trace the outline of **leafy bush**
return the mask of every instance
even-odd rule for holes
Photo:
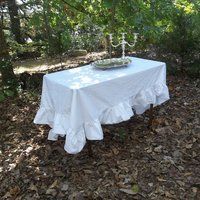
[[[194,60],[200,49],[200,26],[198,26],[200,20],[200,16],[198,12],[197,7],[195,7],[195,4],[189,3],[186,1],[176,1],[180,3],[178,3],[174,5],[171,10],[171,16],[169,20],[169,23],[165,31],[162,35],[158,45],[159,45],[160,49],[165,52],[170,52],[176,54],[181,57],[181,63],[185,62],[189,60]]]
[[[188,66],[186,69],[187,74],[191,77],[194,78],[199,78],[200,76],[200,64],[199,60],[197,60],[195,61],[189,65]]]

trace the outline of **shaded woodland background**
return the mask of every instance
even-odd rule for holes
[[[143,199],[169,200],[173,199],[190,200],[198,200],[200,195],[200,142],[200,11],[200,0],[194,0],[35,0],[0,0],[0,162],[0,199],[67,199],[72,200],[77,199]],[[103,125],[104,140],[93,142],[94,158],[89,157],[86,149],[76,155],[69,155],[63,150],[64,139],[60,137],[57,142],[46,141],[49,130],[49,126],[38,126],[33,123],[33,119],[39,106],[43,74],[76,67],[90,63],[96,60],[108,57],[109,46],[108,33],[114,33],[115,42],[121,38],[121,32],[126,32],[127,41],[132,42],[134,32],[140,33],[136,48],[127,48],[127,55],[163,61],[167,63],[167,83],[170,93],[170,100],[155,109],[152,130],[147,129],[148,121],[148,112],[116,125]],[[113,49],[113,56],[121,56],[121,49]]]
[[[140,0],[135,1],[125,0],[92,0],[88,1],[84,0],[76,0],[72,1],[66,0],[44,0],[40,1],[36,0],[1,0],[0,7],[1,18],[0,25],[0,63],[1,81],[2,79],[0,94],[1,99],[7,96],[12,96],[16,94],[21,84],[19,79],[13,72],[14,63],[19,60],[45,58],[59,58],[62,63],[62,56],[80,55],[80,53],[102,51],[107,50],[109,45],[108,36],[109,33],[115,33],[115,38],[120,40],[121,32],[126,32],[128,41],[133,41],[133,32],[139,33],[139,39],[136,48],[127,50],[143,53],[148,52],[158,59],[162,60],[169,63],[168,68],[171,73],[183,72],[195,77],[199,76],[199,59],[200,37],[200,13],[199,15],[200,4],[198,0],[188,1],[190,0],[150,0],[146,1]]]

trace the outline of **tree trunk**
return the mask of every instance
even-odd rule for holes
[[[13,70],[13,67],[11,63],[10,58],[6,41],[3,30],[2,24],[0,22],[0,70],[2,81],[3,86],[7,86],[14,91],[16,91],[17,80]]]
[[[15,0],[8,0],[8,8],[10,17],[11,25],[11,31],[13,34],[15,38],[15,42],[16,41],[21,44],[25,43],[24,42],[24,38],[23,40],[21,33],[20,21],[18,13],[18,7]]]

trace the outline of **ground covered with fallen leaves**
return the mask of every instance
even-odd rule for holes
[[[81,153],[74,155],[70,155],[65,152],[63,148],[65,139],[61,138],[57,142],[47,141],[49,126],[39,126],[32,123],[39,105],[40,99],[39,92],[23,91],[19,96],[0,103],[0,199],[19,199],[27,200],[34,199],[75,199],[79,200],[86,199],[152,199],[161,200],[170,199],[197,200],[200,196],[200,107],[200,80],[183,77],[168,76],[168,83],[171,99],[167,102],[160,106],[155,108],[153,125],[151,129],[147,129],[148,121],[148,112],[139,116],[135,116],[128,121],[119,124],[103,126],[104,134],[104,140],[100,141],[96,141],[92,142],[93,158],[88,155],[87,147],[85,147]]]

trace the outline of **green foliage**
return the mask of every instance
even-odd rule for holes
[[[135,193],[138,193],[139,191],[139,186],[136,184],[135,183],[132,187],[132,191]]]
[[[0,90],[0,102],[1,102],[5,99],[5,95],[3,91]]]
[[[191,55],[195,55],[200,49],[200,16],[198,11],[198,7],[196,7],[194,3],[190,3],[187,1],[177,1],[177,2],[171,10],[172,16],[169,20],[169,24],[164,33],[162,34],[160,42],[160,47],[165,51],[177,54],[181,57],[183,61],[186,61],[187,59],[191,59]]]
[[[13,97],[17,94],[15,92],[8,87],[0,87],[0,102],[3,101],[8,97]]]
[[[96,25],[92,24],[93,23],[89,20],[91,19],[86,19],[83,24],[80,25],[75,27],[73,32],[71,34],[71,45],[72,49],[85,49],[90,52],[93,51],[97,51],[97,49],[101,49],[102,48],[101,46],[103,42],[104,38],[102,31],[103,32],[102,28]]]
[[[8,40],[8,45],[12,47],[12,51],[10,53],[12,60],[21,59],[32,58],[39,57],[44,54],[45,54],[44,50],[45,44],[45,42],[40,41],[36,42],[32,42],[24,44],[20,44],[13,40]]]
[[[122,128],[120,128],[119,131],[119,136],[121,141],[124,142],[126,138],[126,133],[124,129]]]
[[[10,58],[5,57],[1,59],[0,60],[0,71],[2,75],[2,83],[0,83],[0,99],[2,100],[6,97],[10,97],[15,95],[17,92],[18,83],[15,76],[14,75],[12,70],[12,66]]]
[[[22,16],[22,31],[26,37],[32,38],[34,44],[40,43],[42,45],[38,48],[29,45],[17,46],[11,42],[11,46],[15,55],[21,52],[34,51],[41,52],[41,56],[45,54],[50,55],[60,54],[69,50],[78,49],[85,49],[88,51],[94,51],[102,49],[105,45],[105,37],[110,33],[114,33],[115,39],[120,39],[122,32],[126,32],[127,41],[133,41],[133,32],[139,32],[139,39],[135,49],[138,50],[145,50],[152,46],[158,47],[160,53],[172,53],[181,57],[182,61],[194,60],[195,55],[197,55],[200,49],[200,13],[199,15],[200,4],[198,0],[178,0],[174,1],[168,0],[147,0],[149,1],[139,0],[135,1],[131,0],[93,0],[89,1],[81,0],[76,0],[72,1],[66,0],[54,0],[50,1],[46,0],[37,1],[33,0],[26,0],[28,1],[20,6],[24,13],[28,13],[28,20]],[[130,48],[129,50],[134,50]]]

